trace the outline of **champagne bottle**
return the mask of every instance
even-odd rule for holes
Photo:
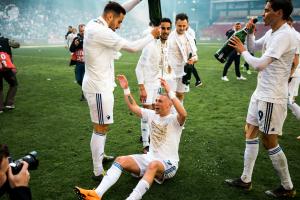
[[[230,39],[234,36],[238,37],[241,41],[243,43],[244,43],[246,38],[247,34],[252,32],[253,31],[252,28],[249,29],[246,27],[234,33],[224,44],[214,55],[216,59],[220,61],[221,63],[225,63],[227,59],[227,58],[234,49],[233,47],[229,46]],[[257,19],[253,19],[253,23],[256,23],[257,21]]]
[[[149,15],[151,23],[155,26],[159,26],[162,18],[161,7],[161,5],[160,0],[148,0],[149,11]]]

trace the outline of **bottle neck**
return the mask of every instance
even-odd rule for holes
[[[245,27],[241,30],[248,34],[250,30],[246,27]]]

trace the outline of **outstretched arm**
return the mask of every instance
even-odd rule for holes
[[[257,58],[253,56],[247,51],[246,50],[243,44],[240,40],[239,38],[234,36],[234,37],[231,38],[230,41],[229,45],[236,49],[236,51],[242,55],[247,63],[248,63],[256,70],[260,71],[266,68],[269,64],[273,62],[273,58],[270,57],[265,55],[261,55],[263,56],[259,58]]]
[[[123,75],[118,75],[117,78],[121,87],[124,89],[124,95],[125,101],[130,111],[131,111],[137,115],[137,116],[141,118],[142,116],[142,112],[140,107],[139,107],[134,99],[131,94],[128,86],[128,82],[125,76]]]
[[[143,0],[129,0],[125,2],[122,4],[122,6],[126,11],[127,12],[131,11],[134,7],[142,1]]]
[[[141,50],[149,43],[156,38],[158,38],[160,35],[160,29],[159,27],[155,27],[151,32],[152,33],[143,38],[132,42],[126,41],[125,42],[122,48],[124,50],[130,52],[136,52]]]
[[[176,96],[174,92],[170,90],[170,87],[164,79],[161,79],[161,85],[165,90],[168,95],[168,96],[171,100],[177,112],[177,119],[180,125],[182,126],[184,123],[187,116],[187,113],[185,109],[179,100]]]

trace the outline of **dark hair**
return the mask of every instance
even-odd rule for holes
[[[176,15],[176,21],[175,19],[176,23],[178,20],[185,20],[189,21],[188,18],[188,16],[184,13],[180,13]]]
[[[161,20],[161,24],[163,22],[167,22],[171,24],[172,26],[172,21],[168,18],[162,18]]]
[[[294,20],[290,15],[287,19],[287,21],[292,22],[294,22]]]
[[[79,24],[78,27],[78,32],[80,28],[85,26],[85,24]]]
[[[118,3],[113,1],[109,1],[105,7],[104,9],[104,13],[113,12],[117,15],[121,15],[119,14],[123,13],[121,14],[126,15],[126,10]]]
[[[281,9],[282,9],[283,13],[283,17],[282,18],[283,20],[287,20],[289,16],[290,16],[293,11],[293,6],[291,0],[266,0],[267,4],[269,2],[271,4],[271,8],[275,11],[277,11]]]
[[[1,144],[0,145],[0,166],[1,168],[1,164],[4,157],[5,158],[9,156],[9,151],[7,145]]]

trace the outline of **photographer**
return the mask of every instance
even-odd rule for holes
[[[70,52],[71,52],[75,55],[76,59],[75,76],[77,82],[81,87],[82,85],[82,83],[85,72],[85,66],[84,59],[83,46],[84,32],[85,26],[84,24],[80,24],[78,27],[79,32],[77,35],[77,37],[75,37],[70,47]],[[81,96],[81,101],[85,101],[85,96],[84,98],[83,92]]]
[[[11,200],[32,200],[30,188],[28,187],[30,176],[28,170],[28,163],[23,161],[23,165],[21,170],[18,174],[14,175],[13,176],[12,169],[9,165],[9,159],[8,161],[9,153],[8,148],[6,145],[0,144],[0,197],[4,195],[4,193],[8,193]]]
[[[12,61],[12,53],[11,48],[19,48],[20,44],[19,43],[4,37],[0,37],[0,114],[3,113],[4,109],[11,110],[15,108],[15,96],[17,91],[18,81],[17,83],[16,72],[16,68]],[[3,78],[9,85],[9,89],[8,89],[5,101],[4,102],[3,87]]]

